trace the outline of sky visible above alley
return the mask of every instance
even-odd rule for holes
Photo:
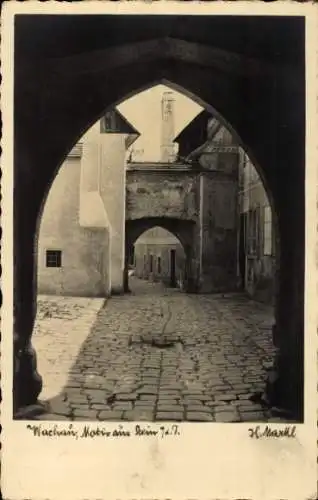
[[[161,100],[164,92],[172,89],[163,85],[157,85],[135,95],[117,106],[118,109],[125,117],[141,134],[134,144],[133,148],[135,151],[134,159],[137,161],[160,161],[161,132],[162,123],[161,110]],[[189,124],[203,108],[183,94],[173,90],[174,104],[174,132],[176,136]]]

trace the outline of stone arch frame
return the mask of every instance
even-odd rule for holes
[[[155,227],[160,227],[167,230],[178,239],[183,248],[185,255],[188,274],[187,280],[185,284],[185,288],[187,292],[193,292],[193,282],[190,270],[191,269],[192,249],[192,245],[194,232],[195,222],[191,220],[179,219],[171,217],[144,217],[137,219],[130,219],[126,220],[125,229],[125,260],[124,283],[124,290],[129,293],[128,264],[128,257],[130,254],[132,247],[139,237],[146,231]]]
[[[56,59],[51,60],[42,67],[41,62],[36,68],[31,64],[32,70],[38,72],[49,71],[56,84],[60,75],[67,75],[72,78],[77,75],[84,75],[91,72],[98,73],[109,72],[129,68],[133,63],[146,64],[150,61],[181,61],[187,64],[193,64],[215,72],[219,72],[229,78],[252,76],[262,80],[272,78],[278,68],[270,64],[260,64],[257,59],[249,57],[242,57],[233,52],[219,49],[194,42],[190,42],[172,37],[164,37],[156,39],[123,45],[97,51],[92,54],[76,55],[68,58]],[[125,94],[118,97],[101,112],[100,110],[90,119],[89,124],[82,125],[81,131],[63,153],[62,159],[54,169],[51,180],[45,187],[45,193],[40,205],[37,223],[36,235],[38,235],[39,223],[51,185],[68,153],[91,126],[101,117],[103,113],[131,97],[151,87],[161,83],[183,94],[194,101],[215,116],[231,133],[239,144],[249,156],[261,179],[271,206],[275,228],[277,254],[279,259],[279,241],[280,227],[276,199],[272,192],[263,169],[261,165],[253,151],[239,134],[231,121],[226,119],[225,114],[210,103],[188,88],[165,76],[166,70],[165,68],[162,76],[153,80],[149,79],[139,87],[128,90]],[[286,78],[293,71],[286,65]],[[37,236],[33,250],[37,253]]]
[[[50,185],[59,165],[76,142],[110,104],[114,105],[124,95],[165,78],[187,89],[207,102],[218,102],[218,109],[239,132],[242,140],[255,155],[256,163],[262,166],[265,180],[276,206],[284,258],[284,272],[281,268],[279,302],[276,313],[277,329],[281,351],[278,360],[278,380],[272,402],[291,410],[302,418],[303,412],[303,339],[304,255],[304,118],[304,76],[292,68],[262,63],[231,54],[207,51],[196,43],[189,47],[178,45],[169,38],[163,38],[153,45],[143,46],[144,52],[134,46],[132,51],[127,50],[122,60],[115,51],[111,60],[123,61],[123,65],[112,66],[116,71],[111,74],[111,66],[98,68],[98,59],[93,55],[73,59],[75,66],[68,60],[51,62],[45,61],[26,61],[18,66],[15,78],[23,82],[15,93],[16,118],[15,123],[15,282],[15,356],[21,360],[14,382],[16,406],[33,403],[37,398],[41,385],[36,378],[35,358],[30,343],[33,325],[36,287],[34,279],[33,247],[37,221],[46,187]],[[43,137],[55,137],[54,141],[45,141],[32,150],[29,145],[38,142],[38,131],[45,116],[51,117]],[[33,195],[28,211],[23,211],[20,202],[31,194]],[[285,184],[286,164],[288,165],[289,184]],[[83,99],[81,109],[77,108],[79,98]],[[72,93],[75,85],[77,91],[76,100]],[[294,221],[292,228],[287,228],[292,217]],[[275,148],[276,135],[280,140]],[[37,110],[30,116],[29,109]],[[44,163],[46,168],[41,171],[40,166]],[[39,76],[35,82],[33,74]],[[290,109],[291,100],[295,105]],[[291,308],[294,314],[290,319]]]
[[[90,110],[83,109],[85,117],[78,116],[80,123],[76,133],[64,139],[67,143],[61,152],[53,170],[51,178],[44,191],[48,191],[58,170],[69,152],[86,132],[102,115],[107,110],[148,88],[160,83],[164,84],[182,93],[193,100],[212,113],[228,128],[248,154],[259,173],[274,207],[274,201],[261,165],[249,144],[238,132],[240,127],[235,126],[234,120],[224,118],[226,114],[221,105],[215,107],[207,100],[189,86],[177,83],[180,78],[170,78],[165,75],[178,72],[171,67],[172,62],[183,64],[185,71],[189,71],[192,64],[196,67],[191,68],[195,73],[195,68],[203,68],[213,72],[214,76],[218,73],[220,82],[215,87],[215,96],[213,100],[220,103],[222,100],[218,94],[222,93],[222,83],[226,83],[231,86],[230,82],[238,77],[246,77],[250,75],[262,80],[272,78],[277,69],[270,64],[262,65],[256,60],[191,42],[167,37],[160,39],[135,43],[103,50],[92,54],[76,56],[54,60],[44,64],[39,61],[35,65],[26,61],[26,71],[36,71],[39,75],[39,82],[46,73],[59,90],[59,82],[61,78],[66,78],[68,85],[72,85],[72,81],[78,77],[84,78],[86,74],[94,73],[94,78],[103,78],[103,73],[114,71],[123,72],[129,74],[133,66],[137,69],[148,63],[154,63],[162,68],[154,72],[161,74],[152,78],[153,67],[143,81],[135,85],[125,81],[127,90],[117,90],[125,84],[115,88],[115,93],[113,97],[100,95],[100,100],[106,103],[104,108],[100,101],[95,112],[93,101]],[[45,98],[42,106],[45,108]],[[287,68],[289,76],[291,70]]]
[[[272,210],[272,220],[275,230],[276,272],[278,276],[279,270],[280,253],[279,222],[279,218],[277,214],[275,200],[270,189],[265,175],[253,152],[242,140],[238,133],[228,121],[215,107],[201,99],[201,98],[181,85],[175,83],[165,78],[164,78],[145,84],[141,88],[135,89],[122,97],[110,105],[98,115],[98,119],[89,125],[71,146],[74,147],[78,141],[96,121],[101,118],[106,111],[110,110],[124,102],[128,99],[148,89],[160,84],[164,85],[182,94],[195,102],[214,116],[231,132],[237,143],[248,155],[252,163],[260,177]],[[63,160],[54,171],[53,177],[51,183],[47,185],[38,216],[37,221],[36,236],[34,246],[34,252],[37,256],[38,246],[38,238],[41,220],[46,201],[52,185],[63,163],[69,152],[68,150]],[[173,48],[189,49],[193,48],[196,44],[190,44],[181,40],[175,40],[168,38],[164,40],[168,47],[171,42]],[[114,57],[110,56],[110,68],[116,67],[118,62]],[[148,49],[152,48],[146,41],[137,45],[141,50],[144,45]],[[208,55],[201,45],[200,49],[202,53],[201,57],[205,58]],[[216,55],[224,57],[227,56],[221,51],[216,51]],[[156,40],[153,46],[157,48],[160,47],[160,41]],[[35,265],[35,280],[37,276],[37,259]],[[124,53],[121,48],[118,54]],[[125,276],[124,282],[127,283],[127,277]],[[230,55],[233,59],[235,59],[235,55]],[[132,49],[132,57],[134,57],[134,52]],[[102,53],[97,55],[101,57]],[[248,64],[252,65],[253,61]],[[114,50],[115,54],[118,51]],[[76,61],[79,62],[81,58]]]
[[[160,227],[168,231],[177,238],[185,250],[190,245],[193,240],[193,230],[195,222],[191,220],[180,219],[169,217],[144,217],[137,219],[130,219],[126,220],[126,241],[128,246],[133,245],[144,232],[155,227]]]
[[[235,139],[236,143],[247,153],[261,180],[267,196],[272,212],[272,220],[275,230],[276,270],[276,274],[279,275],[280,249],[280,235],[279,218],[277,213],[275,201],[263,170],[256,158],[252,150],[245,144],[240,136],[230,123],[220,112],[217,108],[206,102],[188,89],[165,78],[160,79],[147,83],[123,96],[103,110],[93,122],[85,128],[83,133],[72,144],[71,150],[78,141],[96,121],[100,119],[106,111],[110,110],[124,102],[128,99],[148,89],[160,84],[164,85],[182,94],[195,102],[214,116],[229,130]],[[152,51],[156,54],[161,47],[168,47],[168,53],[172,52],[172,59],[178,58],[178,52],[191,52],[185,56],[192,60],[193,57],[197,57],[201,60],[209,67],[213,65],[209,59],[209,55],[216,59],[222,65],[222,59],[226,58],[227,62],[224,66],[230,74],[234,73],[230,70],[232,63],[238,64],[238,60],[236,56],[227,52],[211,49],[207,50],[204,46],[173,39],[167,38],[163,40],[155,40],[150,42],[143,42],[127,47],[123,47],[102,51],[96,55],[99,63],[108,56],[107,67],[113,68],[121,67],[122,63],[121,58],[125,59],[126,51],[130,53],[128,61],[134,60],[136,56],[136,52],[141,51],[147,59]],[[68,150],[59,165],[55,168],[51,182],[46,187],[37,219],[36,235],[34,245],[34,254],[37,255],[38,247],[38,238],[41,220],[46,201],[52,185],[58,173],[70,150]],[[253,68],[258,73],[263,76],[270,73],[274,70],[269,66],[265,68],[265,72],[253,59],[247,59],[245,62],[247,69]],[[75,57],[75,65],[79,71],[78,66],[81,62],[84,66],[89,64],[85,57]],[[69,66],[65,64],[65,68],[69,72],[73,62],[70,59]],[[36,258],[34,274],[36,280],[37,274],[37,260]],[[61,67],[54,70],[61,71]],[[119,62],[116,58],[116,53],[119,58]]]

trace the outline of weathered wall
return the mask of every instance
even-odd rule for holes
[[[110,251],[111,255],[111,289],[112,293],[119,293],[123,292],[123,281],[125,261],[125,193],[125,158],[126,154],[125,135],[121,134],[101,134],[100,139],[101,149],[100,156],[100,192],[107,214],[111,229],[111,247]]]
[[[68,158],[61,168],[52,186],[44,209],[39,240],[39,256],[38,277],[40,293],[54,293],[91,296],[105,295],[123,291],[124,248],[125,200],[125,159],[126,151],[124,134],[101,134],[99,121],[90,128],[82,139],[82,152],[77,158]],[[47,249],[62,250],[62,268],[46,268],[45,253]]]
[[[145,217],[170,217],[191,220],[195,220],[198,216],[199,207],[197,175],[189,173],[150,172],[134,171],[127,171],[126,198],[126,215],[127,219],[137,219]]]
[[[221,127],[216,133],[213,137],[213,143],[220,143],[220,145],[233,145],[235,144],[235,140],[233,136],[229,130],[226,127],[222,126]]]
[[[186,270],[187,280],[187,290],[197,290],[197,284],[199,277],[199,254],[200,250],[199,239],[200,235],[199,222],[200,201],[199,184],[199,176],[197,172],[186,172],[182,171],[176,172],[144,171],[127,171],[126,190],[126,216],[128,221],[146,218],[152,218],[156,217],[184,221],[193,221],[193,226],[189,227],[187,235],[182,234],[185,246],[184,250],[187,256]],[[175,232],[172,226],[171,231]]]
[[[240,207],[240,212],[245,215],[246,226],[245,227],[246,252],[245,257],[246,264],[245,281],[245,288],[249,295],[255,299],[264,302],[273,303],[274,301],[276,262],[275,253],[275,234],[271,209],[266,192],[259,176],[255,168],[247,158],[246,160],[245,167],[241,166],[241,185],[242,193]],[[256,210],[257,216],[257,228],[255,233],[256,243],[254,252],[252,252],[249,243],[249,239],[252,235],[253,231],[249,214],[250,210]],[[270,211],[272,221],[266,233],[265,226],[265,210]],[[266,242],[266,238],[270,238],[271,243]]]
[[[38,243],[38,292],[42,293],[81,296],[104,296],[107,289],[108,275],[107,271],[108,253],[108,233],[106,229],[90,229],[81,227],[79,221],[79,200],[81,167],[79,158],[69,159],[68,158],[62,166],[51,188],[44,209],[40,227]],[[46,250],[62,250],[62,267],[58,268],[52,267],[46,267]]]
[[[80,195],[79,203],[80,225],[89,229],[98,228],[107,228],[109,231],[109,222],[104,202],[101,197],[100,190],[101,151],[100,142],[100,124],[98,121],[90,128],[82,139],[81,166]]]
[[[200,276],[200,291],[204,292],[236,290],[237,284],[237,242],[238,220],[238,180],[239,158],[238,152],[231,134],[222,126],[211,142],[207,143],[199,159],[199,163],[206,170],[201,174],[200,187],[201,208],[200,213],[200,243],[201,247]],[[224,148],[224,146],[231,146],[231,148]]]
[[[127,219],[140,219],[144,217],[172,217],[176,219],[194,220],[195,224],[192,230],[192,238],[185,252],[188,257],[186,274],[191,281],[190,285],[191,289],[205,293],[223,290],[234,290],[237,286],[237,241],[238,219],[237,200],[238,158],[237,152],[213,152],[207,151],[202,154],[200,160],[201,166],[206,170],[201,174],[184,172],[170,173],[131,171],[127,171],[126,197]]]
[[[202,175],[202,217],[201,221],[202,225],[202,250],[201,273],[201,291],[207,292],[214,291],[226,291],[236,289],[237,228],[237,185],[234,179],[223,178],[213,174],[206,173]]]

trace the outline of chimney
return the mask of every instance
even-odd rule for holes
[[[169,91],[165,91],[161,101],[162,123],[161,150],[161,161],[165,163],[170,163],[175,161],[176,155],[176,146],[174,142],[174,103],[175,101],[173,92]]]

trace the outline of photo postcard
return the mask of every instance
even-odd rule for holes
[[[288,2],[93,2],[14,2],[4,2],[1,21],[2,199],[2,464],[2,495],[7,500],[158,499],[187,500],[225,499],[296,500],[317,498],[317,76],[317,5]]]

